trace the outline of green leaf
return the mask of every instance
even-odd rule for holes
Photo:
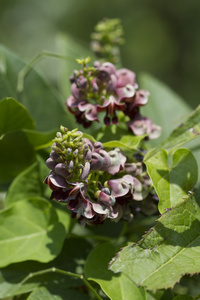
[[[23,61],[14,54],[1,45],[0,48],[0,55],[4,60],[4,71],[0,73],[0,100],[8,96],[13,97],[22,103],[26,108],[36,123],[36,129],[40,131],[45,131],[57,128],[62,124],[70,129],[74,128],[76,123],[73,117],[67,110],[64,103],[65,99],[55,91],[53,87],[46,82],[36,71],[32,70],[30,72],[25,79],[24,89],[22,93],[19,93],[16,91],[18,75],[25,65]]]
[[[81,291],[71,289],[66,287],[66,288],[63,294],[60,295],[56,294],[55,294],[46,288],[44,287],[38,287],[33,291],[27,299],[28,300],[70,300],[74,299],[79,300],[88,300],[88,296],[86,294],[79,292]]]
[[[85,260],[89,253],[91,249],[91,244],[82,239],[71,238],[73,239],[66,239],[61,253],[52,261],[48,263],[40,263],[36,261],[27,261],[13,264],[1,269],[0,274],[0,298],[9,297],[16,295],[24,294],[33,291],[36,287],[40,286],[44,286],[55,295],[62,296],[64,300],[65,300],[65,295],[68,291],[67,287],[72,287],[83,286],[83,283],[80,279],[54,272],[44,272],[44,271],[53,267],[67,271],[80,274],[83,272],[83,268]],[[24,283],[24,279],[31,273],[33,274],[37,273],[37,275],[31,277],[26,281]],[[70,299],[76,299],[74,296]]]
[[[60,299],[61,299],[61,298],[51,294],[45,287],[39,287],[35,289],[30,295],[31,296],[28,296],[27,300],[51,300],[56,299],[54,300]]]
[[[94,57],[89,47],[85,47],[85,45],[82,45],[80,41],[74,39],[74,37],[73,37],[68,34],[59,33],[57,36],[56,42],[57,48],[59,53],[69,56],[74,57],[74,60],[69,60],[63,61],[65,60],[58,62],[59,69],[58,67],[59,85],[61,90],[64,96],[64,97],[68,97],[71,93],[71,85],[69,79],[72,74],[73,74],[73,70],[81,69],[77,62],[75,58],[88,57],[88,55],[93,59]]]
[[[1,247],[0,266],[3,267],[11,263],[29,260],[37,260],[41,262],[47,262],[55,258],[60,252],[65,235],[65,231],[63,225],[58,222],[58,218],[50,203],[42,198],[35,197],[17,202],[12,206],[4,210],[0,211],[0,249]]]
[[[134,299],[141,300],[146,300],[146,295],[144,289],[137,287],[135,283],[127,276],[123,274],[119,275],[115,275],[110,271],[108,269],[108,265],[109,261],[113,256],[115,252],[115,249],[113,245],[109,243],[105,243],[98,246],[91,251],[87,259],[85,266],[85,275],[88,280],[92,280],[96,282],[100,285],[102,289],[111,300],[131,299],[134,294]]]
[[[155,141],[157,143],[162,140],[168,137],[172,130],[181,123],[184,118],[191,112],[191,108],[187,105],[185,101],[172,90],[159,80],[148,74],[143,73],[139,76],[140,88],[148,90],[150,92],[149,103],[143,107],[141,109],[143,115],[147,116],[153,120],[153,122],[162,127],[162,131],[161,138]]]
[[[131,150],[136,149],[141,141],[142,140],[144,139],[146,135],[138,136],[128,135],[124,135],[119,141],[115,140],[112,140],[108,142],[104,143],[103,142],[103,147],[106,148],[111,148],[116,147],[123,148]]]
[[[147,170],[159,198],[159,204],[158,206],[160,213],[164,213],[166,209],[172,207],[182,200],[195,185],[197,181],[198,177],[198,168],[196,160],[193,155],[188,149],[180,148],[173,153],[172,158],[165,150],[161,150],[153,156],[146,161]]]
[[[5,202],[5,207],[9,207],[12,204],[28,197],[37,197],[37,196],[50,198],[50,194],[51,192],[47,185],[43,184],[44,179],[48,175],[49,171],[49,170],[46,166],[45,162],[39,157],[38,157],[36,162],[29,167],[17,176],[13,181],[6,195]]]
[[[21,172],[29,166],[35,161],[35,153],[33,148],[30,144],[26,136],[23,132],[19,131],[6,133],[6,134],[0,137],[0,183],[4,184],[10,181],[14,178]]]
[[[15,99],[7,97],[0,101],[0,136],[5,133],[9,132],[10,131],[14,131],[20,129],[34,129],[35,127],[34,121],[24,106],[15,100]]]
[[[179,147],[184,144],[197,138],[200,137],[200,106],[198,106],[195,111],[190,114],[186,120],[182,123],[171,133],[169,137],[160,144],[145,156],[145,160],[147,160],[161,149],[169,149]]]
[[[191,300],[194,298],[189,295],[183,294],[180,295],[178,295],[172,299],[175,300]]]
[[[114,258],[110,265],[110,269],[115,272],[121,272],[127,275],[139,285],[144,286],[149,290],[153,290],[173,287],[176,282],[185,274],[192,274],[200,272],[200,208],[194,197],[189,197],[187,199],[170,210],[159,218],[155,227],[151,229],[138,244],[133,244],[126,247]]]
[[[25,134],[28,140],[33,147],[37,150],[52,146],[53,142],[52,139],[54,139],[56,134],[56,132],[55,130],[46,132],[42,132],[25,129],[23,131]]]

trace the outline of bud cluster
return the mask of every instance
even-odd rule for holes
[[[83,64],[83,68],[79,71],[74,71],[74,75],[70,78],[71,82],[71,91],[72,95],[67,99],[66,104],[70,112],[75,115],[77,122],[86,128],[90,127],[93,121],[100,121],[98,116],[100,112],[105,112],[104,122],[107,127],[111,123],[118,124],[118,112],[122,111],[127,121],[127,125],[134,135],[140,135],[147,134],[149,139],[157,138],[160,134],[161,128],[153,123],[149,118],[143,117],[140,113],[140,107],[146,105],[148,101],[149,92],[144,90],[138,90],[138,86],[135,80],[135,73],[125,68],[117,70],[113,64],[108,62],[101,64],[97,60],[92,67],[88,67],[86,63]]]
[[[148,197],[151,187],[151,182],[149,178],[143,170],[141,162],[132,161],[128,161],[124,153],[118,147],[110,151],[103,150],[103,145],[99,142],[94,143],[87,138],[84,138],[82,132],[75,130],[69,131],[65,128],[61,126],[61,132],[57,133],[50,155],[46,162],[47,166],[51,171],[44,181],[52,190],[51,199],[56,199],[57,201],[66,203],[71,212],[72,216],[76,218],[83,224],[101,224],[107,218],[117,221],[121,219],[128,220],[132,218],[137,201],[142,201]]]

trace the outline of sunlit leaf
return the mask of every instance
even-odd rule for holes
[[[172,158],[165,150],[161,150],[151,157],[146,161],[147,170],[150,177],[152,179],[153,185],[159,197],[159,205],[158,205],[160,213],[164,213],[166,209],[172,207],[182,200],[195,185],[197,181],[198,175],[198,168],[197,163],[193,155],[189,150],[184,148],[180,148],[173,153]]]
[[[160,217],[155,227],[150,230],[138,244],[129,245],[123,249],[118,254],[113,260],[110,266],[110,269],[115,272],[121,272],[127,275],[139,285],[147,287],[147,289],[153,290],[173,287],[176,282],[185,274],[192,274],[200,272],[200,208],[194,197],[188,197],[188,198]]]
[[[7,209],[0,211],[0,247],[1,251],[0,262],[0,266],[3,267],[12,263],[28,260],[37,260],[41,262],[47,262],[54,259],[58,255],[61,250],[63,241],[65,237],[65,231],[63,225],[58,222],[58,218],[54,210],[48,201],[46,201],[42,198],[34,197],[21,201],[17,202]]]

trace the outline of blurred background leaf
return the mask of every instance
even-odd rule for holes
[[[58,42],[57,44],[57,38],[60,33],[69,36],[73,36],[77,44],[88,47],[90,40],[90,35],[93,31],[95,25],[105,17],[110,18],[121,18],[125,36],[125,43],[122,47],[122,61],[124,66],[133,70],[137,73],[141,71],[145,71],[153,75],[157,78],[163,81],[181,95],[185,101],[194,108],[199,102],[200,55],[200,42],[199,38],[200,32],[200,24],[199,20],[200,2],[195,0],[188,2],[178,1],[130,0],[124,0],[123,3],[119,0],[112,0],[108,1],[76,0],[41,1],[37,0],[33,1],[29,0],[1,0],[0,7],[0,32],[1,42],[28,60],[44,49],[51,51],[61,50]],[[42,72],[56,84],[58,84],[57,60],[49,59],[42,62],[37,66]],[[1,57],[0,69],[4,69],[4,65]],[[73,53],[77,56],[77,48]]]

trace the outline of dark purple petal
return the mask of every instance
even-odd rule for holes
[[[121,68],[123,69],[120,69],[116,71],[118,83],[117,84],[118,87],[123,87],[128,84],[134,85],[135,83],[135,73],[125,68]]]
[[[88,162],[86,162],[84,168],[82,170],[82,174],[81,172],[80,178],[81,180],[85,180],[88,176],[90,171],[90,163]]]
[[[68,187],[68,183],[66,181],[63,177],[63,176],[56,174],[52,172],[51,174],[51,171],[48,177],[49,182],[50,180],[51,185],[53,185],[54,188],[66,188]],[[52,188],[51,186],[49,187]]]
[[[78,100],[84,100],[85,98],[85,94],[81,91],[80,90],[77,86],[76,83],[72,83],[71,88],[72,95]]]
[[[54,166],[55,167],[57,163],[51,158],[49,158],[46,160],[46,164],[49,169],[54,170]]]
[[[66,164],[62,163],[58,163],[55,167],[54,172],[55,170],[56,174],[58,174],[64,177],[66,177],[70,175],[70,173],[68,172]]]

